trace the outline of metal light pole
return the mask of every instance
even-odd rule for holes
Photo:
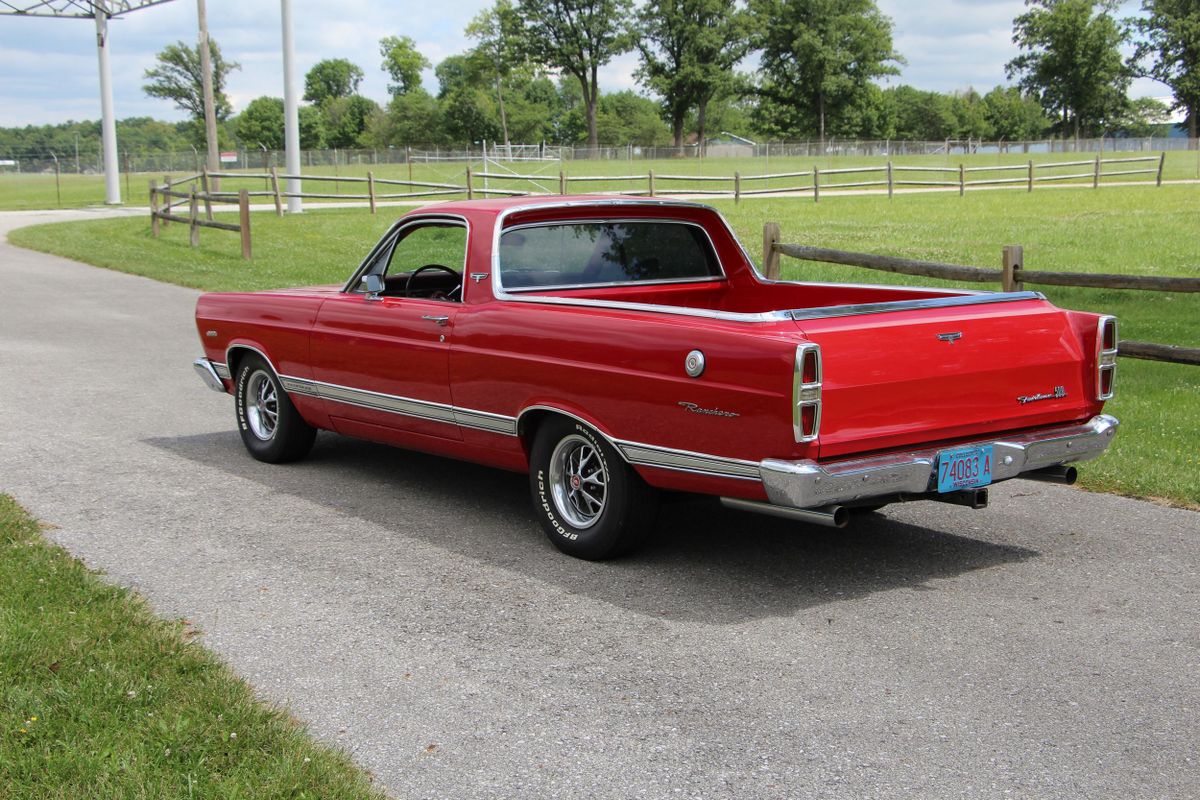
[[[197,0],[199,29],[198,46],[200,59],[207,149],[207,163],[209,172],[220,171],[212,73],[211,56],[207,24],[205,0]],[[219,180],[213,179],[213,189],[219,189]]]
[[[112,205],[120,204],[121,200],[114,112],[113,107],[113,95],[108,43],[108,14],[105,0],[95,0],[94,5],[94,16],[97,34],[97,45],[99,64],[99,76],[101,95],[103,160],[105,175],[106,203]]]
[[[285,123],[285,149],[287,174],[291,176],[287,181],[287,192],[291,195],[287,199],[288,212],[293,214],[302,212],[302,201],[299,195],[301,191],[300,170],[300,150],[298,120],[298,102],[294,72],[294,47],[291,0],[281,0],[284,79]]]

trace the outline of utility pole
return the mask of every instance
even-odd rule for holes
[[[199,40],[198,44],[201,67],[205,125],[209,172],[216,172],[220,170],[212,73],[211,57],[206,14],[206,0],[197,0],[199,25]],[[212,185],[213,190],[219,189],[219,180],[214,178]]]

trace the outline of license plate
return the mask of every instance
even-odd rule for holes
[[[992,445],[964,447],[941,451],[938,460],[938,492],[943,493],[984,486],[991,484],[993,449]]]

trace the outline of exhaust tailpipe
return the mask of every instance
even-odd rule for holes
[[[843,528],[849,523],[849,512],[844,506],[833,505],[809,509],[800,509],[774,505],[767,503],[736,498],[721,497],[720,502],[728,508],[830,527]]]
[[[1020,474],[1019,477],[1026,479],[1066,485],[1072,485],[1076,483],[1077,477],[1077,471],[1074,466],[1061,465],[1045,468]]]

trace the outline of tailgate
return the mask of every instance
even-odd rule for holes
[[[915,309],[895,312],[797,321],[806,337],[820,346],[823,375],[823,397],[819,442],[821,459],[1079,419],[1094,413],[1097,406],[1088,369],[1089,358],[1066,313],[1041,300],[1025,301],[946,308]]]

